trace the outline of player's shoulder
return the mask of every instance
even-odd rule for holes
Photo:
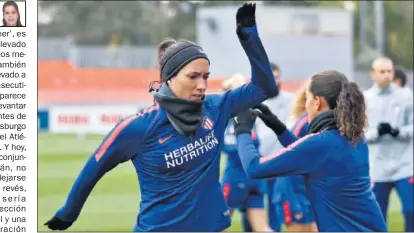
[[[309,118],[307,113],[306,112],[301,115],[299,117],[296,122],[299,123],[299,122],[303,122],[303,124],[309,124]]]
[[[208,108],[212,108],[221,106],[224,101],[228,95],[230,91],[225,91],[227,92],[219,93],[215,93],[207,94],[205,97],[205,106]]]
[[[338,130],[325,130],[320,132],[314,133],[310,133],[299,139],[298,141],[301,141],[306,144],[306,146],[310,148],[314,148],[319,149],[317,150],[321,152],[324,151],[329,151],[333,148],[342,143],[342,139],[340,134]]]
[[[320,141],[327,147],[334,149],[340,148],[349,147],[350,144],[348,139],[344,136],[341,133],[339,129],[332,129],[330,130],[326,130],[320,133],[321,137],[321,139]]]
[[[137,113],[130,115],[124,118],[119,121],[118,125],[124,125],[123,129],[124,128],[127,128],[129,132],[140,133],[145,133],[151,125],[153,125],[154,120],[156,119],[159,114],[160,109],[159,104],[154,104],[152,105],[147,107],[141,110]]]
[[[322,145],[324,144],[323,139],[323,138],[321,135],[321,133],[310,133],[298,139],[287,147],[290,148],[294,148],[299,146],[304,147],[309,149],[312,148],[318,148]]]

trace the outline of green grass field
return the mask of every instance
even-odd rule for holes
[[[39,133],[38,150],[38,231],[47,231],[48,229],[43,225],[55,212],[63,204],[76,176],[89,156],[100,143],[102,136],[87,136],[83,139],[79,139],[74,135],[61,135],[46,133]],[[126,163],[120,165],[106,175],[102,179],[96,186],[86,203],[78,219],[69,230],[72,231],[131,231],[135,223],[139,205],[140,197],[140,193],[138,187],[137,178],[131,163]],[[400,203],[394,192],[392,195],[389,214],[389,219],[390,231],[403,231],[403,220],[400,213]],[[241,231],[240,217],[237,213],[233,218],[233,225],[226,231]]]

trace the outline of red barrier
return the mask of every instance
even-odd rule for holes
[[[74,67],[67,61],[42,61],[38,61],[38,98],[39,104],[64,103],[108,103],[131,102],[152,102],[152,96],[148,91],[149,82],[159,80],[159,72],[155,69],[111,69],[99,68],[95,69]],[[221,92],[221,81],[228,77],[216,77],[209,78],[208,88],[208,92]],[[294,91],[301,85],[302,81],[293,81],[291,82],[283,82],[282,89],[289,91]]]

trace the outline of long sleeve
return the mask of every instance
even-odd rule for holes
[[[303,120],[299,121],[291,131],[287,129],[281,134],[277,136],[279,141],[282,145],[283,147],[287,147],[298,140],[298,139],[307,135],[308,131],[309,124],[307,120],[308,119],[301,119]]]
[[[375,112],[377,106],[380,101],[377,97],[377,92],[379,91],[375,91],[375,86],[374,86],[369,89],[365,91],[364,92],[364,96],[367,108],[366,113],[369,127],[368,128],[364,135],[366,140],[368,144],[375,144],[379,141],[380,135],[379,135],[377,127],[378,123],[379,122],[383,121],[378,118],[379,117],[376,110]]]
[[[275,154],[267,156],[260,157],[258,151],[254,146],[251,138],[249,134],[240,134],[237,139],[238,149],[244,170],[250,178],[273,178],[279,176],[287,176],[305,174],[310,172],[319,167],[326,159],[329,153],[326,152],[326,146],[321,138],[319,134],[315,135],[311,134],[304,137]]]
[[[241,111],[255,106],[267,99],[278,95],[279,91],[276,84],[271,68],[269,60],[258,34],[256,26],[249,28],[244,28],[243,30],[250,34],[250,38],[246,41],[240,41],[241,44],[249,60],[251,68],[251,82],[236,89],[227,92],[225,100],[225,109],[229,109],[230,117],[232,117]]]
[[[365,137],[367,141],[368,144],[373,144],[377,142],[379,138],[379,134],[377,128],[375,127],[369,127],[366,133],[365,132]]]
[[[279,141],[283,147],[287,147],[298,140],[299,138],[293,134],[290,130],[286,129],[283,133],[277,136]]]
[[[57,211],[56,216],[67,221],[75,221],[78,217],[84,204],[97,182],[103,177],[105,173],[111,170],[119,164],[127,161],[136,155],[139,150],[140,144],[144,136],[144,126],[136,114],[120,121],[106,136],[101,144],[89,158],[75,181],[67,198],[66,202],[62,208]]]
[[[404,114],[404,119],[406,123],[403,127],[400,127],[399,132],[398,138],[404,140],[412,140],[413,138],[413,115],[413,104],[411,101],[405,109]],[[412,100],[413,99],[409,100],[412,101]]]

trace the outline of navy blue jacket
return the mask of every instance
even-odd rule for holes
[[[222,193],[219,178],[219,170],[221,152],[223,148],[224,132],[229,119],[239,112],[257,105],[268,98],[277,95],[278,91],[266,53],[258,36],[256,27],[243,29],[251,35],[249,40],[241,42],[251,64],[252,74],[251,82],[236,89],[217,95],[207,95],[204,104],[204,120],[194,138],[185,137],[177,132],[168,120],[165,110],[157,105],[152,106],[140,114],[136,114],[122,120],[111,130],[97,150],[92,154],[77,178],[64,205],[56,214],[60,219],[73,221],[77,219],[85,202],[93,188],[103,175],[121,163],[131,160],[137,172],[141,195],[141,201],[134,231],[221,231],[229,227],[231,223],[228,208]]]
[[[249,134],[238,134],[238,150],[245,170],[250,178],[271,178],[280,176],[305,175],[307,195],[312,205],[316,222],[319,231],[339,231],[343,232],[374,231],[387,232],[387,227],[379,206],[370,186],[368,147],[366,141],[361,141],[354,146],[350,145],[349,141],[341,135],[338,130],[333,129],[314,134],[309,134],[303,138],[299,139],[288,130],[278,137],[282,145],[286,147],[278,153],[269,156],[261,157],[255,147]]]

